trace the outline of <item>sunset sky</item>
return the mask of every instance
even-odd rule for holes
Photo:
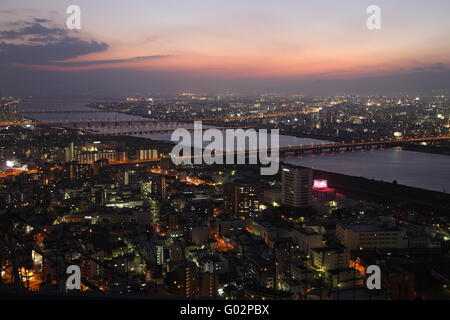
[[[300,81],[351,79],[405,75],[421,73],[446,73],[450,71],[450,0],[378,0],[374,1],[352,0],[140,0],[127,1],[83,0],[70,1],[0,0],[0,68],[9,79],[2,79],[0,84],[12,91],[42,91],[43,84],[33,84],[33,80],[40,82],[48,80],[49,88],[59,88],[63,77],[75,78],[66,84],[84,91],[86,84],[75,85],[77,81],[87,78],[99,80],[106,74],[121,74],[130,81],[139,77],[140,90],[146,90],[144,82],[148,80],[148,90],[175,82],[173,89],[197,89],[184,83],[198,84],[198,89],[206,89],[213,81],[222,87],[231,89],[236,81],[265,81],[270,89],[270,78],[276,88],[293,79]],[[65,29],[66,9],[72,3],[81,7],[82,29],[77,32]],[[371,31],[366,28],[366,8],[372,4],[380,5],[382,16],[382,30]],[[16,89],[20,81],[24,81],[22,90]]]

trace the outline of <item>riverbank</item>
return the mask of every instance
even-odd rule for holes
[[[434,213],[442,215],[450,215],[450,194],[426,190],[393,183],[378,181],[361,177],[357,177],[336,173],[319,170],[314,170],[314,178],[327,179],[330,187],[335,188],[338,193],[342,193],[349,198],[357,200],[364,200],[379,203],[401,206],[402,208],[424,213]]]
[[[429,146],[418,145],[410,144],[403,144],[399,146],[401,147],[405,150],[410,151],[422,152],[427,153],[443,155],[449,155],[450,157],[450,144],[435,145]]]
[[[338,137],[334,137],[325,135],[309,134],[301,133],[296,133],[295,131],[285,130],[280,130],[280,134],[299,138],[306,138],[319,140],[332,142],[336,142],[338,143],[344,141]]]

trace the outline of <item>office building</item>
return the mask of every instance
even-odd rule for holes
[[[224,186],[224,198],[225,214],[235,214],[239,216],[245,217],[250,216],[259,212],[259,207],[260,203],[255,186],[250,184],[244,183],[232,183]]]
[[[367,224],[363,225],[346,225],[339,222],[336,227],[336,236],[341,243],[351,250],[358,250],[382,248],[403,248],[407,247],[408,242],[405,236],[405,232],[404,231],[394,227],[388,227],[384,226]]]
[[[284,164],[282,167],[282,187],[281,198],[282,204],[293,207],[298,207],[307,206],[311,205],[312,201],[312,194],[313,178],[312,169],[298,166]]]

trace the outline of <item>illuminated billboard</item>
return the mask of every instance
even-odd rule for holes
[[[314,181],[313,188],[316,189],[323,189],[328,188],[328,185],[327,180],[321,179],[315,179]]]

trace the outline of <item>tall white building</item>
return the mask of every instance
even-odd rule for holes
[[[349,249],[352,250],[358,250],[381,248],[406,248],[408,242],[405,236],[405,231],[395,228],[391,228],[375,225],[349,225],[338,223],[336,226],[336,235],[339,241]]]
[[[282,165],[282,174],[281,178],[282,186],[281,198],[282,204],[287,205],[293,207],[298,207],[307,206],[312,203],[312,196],[313,176],[312,169],[304,167],[297,166],[286,164]]]

